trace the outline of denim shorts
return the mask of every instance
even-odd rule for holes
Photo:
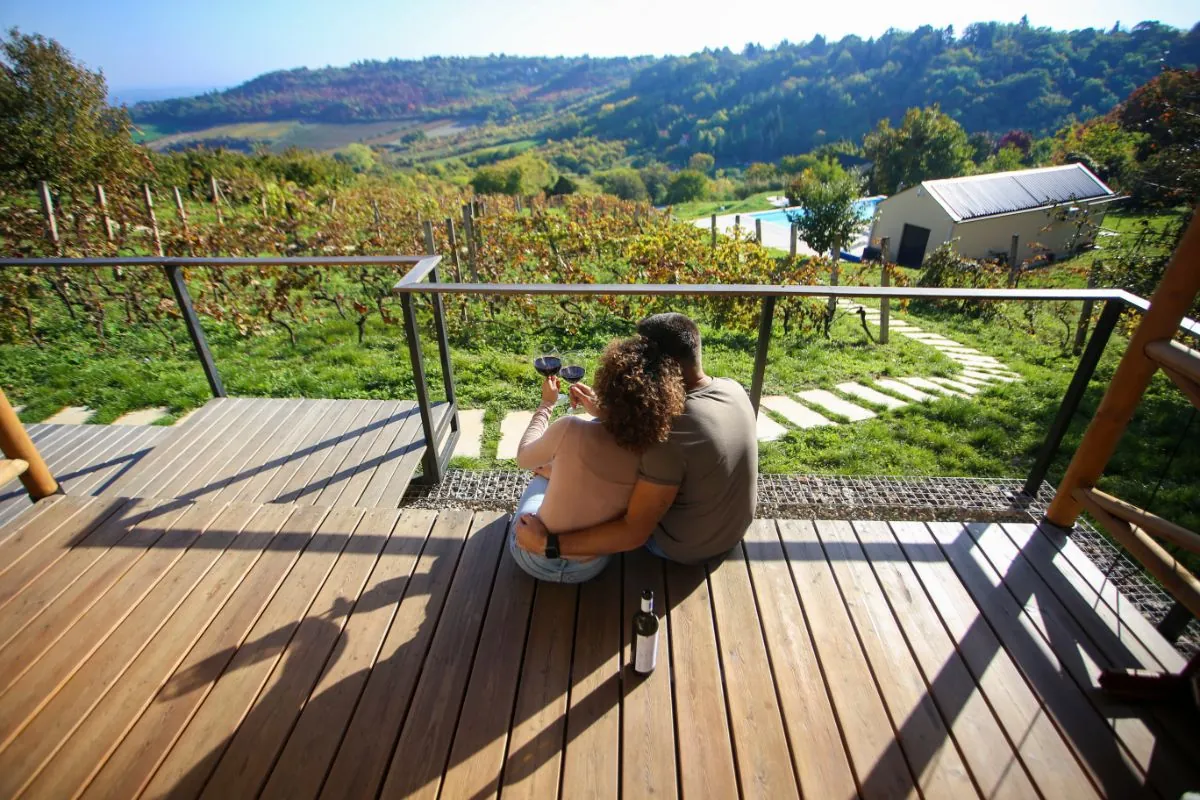
[[[530,576],[542,581],[573,584],[588,581],[601,573],[613,558],[610,554],[583,561],[559,558],[552,559],[526,551],[517,544],[515,530],[517,521],[524,513],[537,513],[543,501],[549,480],[541,476],[534,476],[521,497],[508,534],[508,550],[517,565]],[[646,550],[659,557],[666,558],[652,538],[646,542]]]

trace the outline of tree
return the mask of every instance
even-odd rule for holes
[[[650,201],[654,203],[664,203],[672,176],[670,170],[666,165],[655,162],[647,164],[638,171],[648,193]]]
[[[680,171],[672,180],[668,188],[666,202],[670,204],[674,204],[704,199],[707,195],[709,190],[709,182],[706,176],[701,172],[689,169]]]
[[[1012,144],[1001,148],[980,166],[980,172],[987,173],[997,172],[1014,171],[1024,168],[1024,159],[1021,150]]]
[[[693,154],[689,159],[688,165],[689,169],[698,171],[707,174],[711,173],[715,165],[715,160],[713,156],[707,153],[698,152]]]
[[[346,164],[355,172],[360,173],[369,172],[376,164],[375,155],[371,148],[361,143],[356,142],[348,145],[334,154],[334,158]]]
[[[744,177],[747,188],[752,191],[761,191],[777,185],[778,173],[773,165],[760,162],[754,162],[747,168]]]
[[[539,192],[552,183],[552,175],[550,167],[544,160],[528,154],[480,168],[471,179],[471,185],[477,194],[492,194],[525,195]]]
[[[639,172],[630,168],[622,168],[595,174],[595,179],[606,193],[614,195],[624,200],[639,201],[646,201],[650,196]]]
[[[132,138],[132,125],[125,110],[108,106],[105,78],[73,60],[59,42],[37,35],[25,35],[13,27],[0,46],[0,183],[11,188],[28,188],[40,179],[70,190],[98,182],[116,183],[149,170],[149,162]]]
[[[867,156],[873,163],[871,184],[874,192],[886,194],[894,193],[901,185],[907,187],[925,180],[953,177],[965,174],[971,163],[972,150],[966,133],[960,124],[940,110],[936,104],[926,108],[912,108],[907,111],[899,128],[892,128],[887,119],[881,120],[875,130],[866,135],[863,146]]]
[[[792,223],[796,225],[799,237],[818,253],[832,255],[831,284],[836,285],[838,281],[838,265],[841,249],[866,227],[867,221],[863,219],[855,202],[861,195],[863,189],[862,180],[856,175],[846,172],[836,161],[830,160],[806,170],[788,187],[788,201],[799,209],[787,212]],[[834,297],[830,297],[823,331],[827,337],[836,306]]]
[[[549,190],[548,194],[557,196],[574,194],[578,189],[578,183],[566,175],[559,175],[557,180]]]

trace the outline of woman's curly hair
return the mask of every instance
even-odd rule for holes
[[[603,426],[622,447],[639,453],[667,439],[675,418],[683,412],[686,393],[680,366],[676,360],[663,354],[657,344],[640,335],[610,343],[602,356],[593,387],[604,410]]]

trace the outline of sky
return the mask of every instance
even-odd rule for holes
[[[655,55],[691,53],[706,47],[740,49],[749,42],[770,46],[782,40],[805,41],[819,33],[833,40],[852,33],[867,39],[891,28],[910,30],[922,24],[962,29],[975,20],[1015,21],[1027,13],[1031,24],[1059,29],[1125,27],[1150,19],[1188,29],[1200,19],[1196,0],[1090,0],[1086,3],[988,4],[984,7],[960,0],[858,0],[846,5],[836,2],[765,2],[622,0],[290,0],[3,0],[0,4],[0,25],[56,38],[91,69],[103,69],[111,91],[130,101],[155,93],[167,96],[235,85],[267,71],[297,67],[341,66],[364,59],[419,58],[430,55]]]

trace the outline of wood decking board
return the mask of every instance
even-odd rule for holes
[[[275,438],[273,449],[264,450],[260,465],[254,472],[236,483],[223,489],[215,496],[214,501],[257,501],[258,494],[272,481],[277,474],[296,459],[296,455],[316,430],[328,425],[330,413],[336,401],[322,400],[306,401],[303,413],[293,424],[289,424],[283,434]]]
[[[311,474],[318,464],[317,459],[325,456],[327,447],[337,441],[366,401],[345,401],[329,409],[305,436],[290,455],[278,455],[272,460],[282,462],[272,469],[272,474],[255,496],[247,492],[244,499],[255,502],[284,502],[279,498],[291,486],[303,486],[303,476]]]
[[[1106,703],[1092,689],[1096,667],[1119,662],[1159,668],[1172,657],[1086,560],[1029,526],[969,526],[929,523],[758,521],[731,555],[703,566],[668,565],[641,549],[618,557],[598,579],[578,587],[533,583],[507,555],[504,513],[344,507],[338,506],[60,496],[29,509],[0,535],[19,558],[0,581],[0,766],[0,797],[434,797],[801,796],[1050,798],[1098,796],[1172,796],[1197,784],[1195,738],[1160,714]],[[368,419],[387,420],[389,411],[360,404],[336,426],[323,426],[308,401],[298,401],[279,424],[301,428],[283,442],[249,442],[234,456],[269,484],[303,441],[329,452]],[[390,421],[309,476],[346,474],[348,485],[404,439],[407,422]],[[658,669],[643,678],[630,670],[630,618],[644,588],[655,592],[660,629]]]

